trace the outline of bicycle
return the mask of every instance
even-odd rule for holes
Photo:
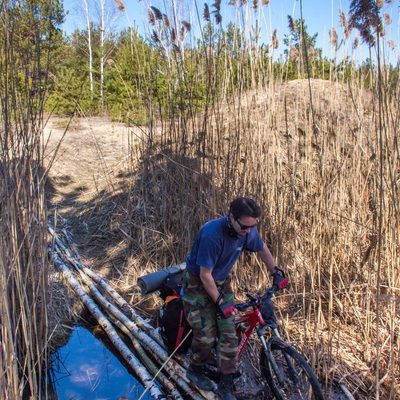
[[[302,399],[323,400],[324,398],[320,385],[308,362],[290,345],[281,339],[277,327],[274,309],[274,305],[271,299],[277,290],[277,286],[273,286],[260,297],[255,297],[247,292],[248,301],[234,305],[239,312],[246,312],[250,307],[254,310],[238,316],[234,319],[239,342],[238,347],[238,360],[239,360],[254,329],[261,343],[260,362],[261,373],[266,380],[273,393],[278,400],[298,400]],[[269,330],[269,336],[265,335]]]

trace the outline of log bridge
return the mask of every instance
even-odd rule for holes
[[[181,400],[185,399],[202,400],[219,400],[218,396],[210,391],[204,391],[190,384],[186,377],[187,359],[182,356],[168,353],[156,329],[145,319],[140,316],[128,302],[101,277],[81,262],[81,258],[77,250],[73,248],[70,234],[64,229],[59,235],[50,224],[48,228],[52,239],[49,243],[48,252],[56,267],[63,275],[68,283],[105,332],[116,349],[126,361],[135,373],[145,389],[139,400],[148,392],[155,399],[168,399]],[[129,339],[129,347],[121,337],[122,333]]]

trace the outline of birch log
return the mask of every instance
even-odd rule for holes
[[[143,348],[139,342],[125,326],[118,320],[114,317],[111,316],[110,319],[121,331],[129,337],[132,343],[142,362],[143,362],[150,372],[154,374],[153,380],[156,378],[161,382],[164,387],[173,398],[179,400],[183,400],[179,392],[170,380],[168,379],[148,356]]]

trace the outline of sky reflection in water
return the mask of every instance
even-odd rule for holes
[[[137,400],[144,391],[143,387],[127,370],[115,356],[89,331],[82,327],[76,327],[67,344],[58,351],[58,359],[60,360],[57,371],[55,371],[56,388],[58,400],[118,400],[123,397],[129,400]],[[151,399],[150,393],[146,393],[142,398],[147,400]]]

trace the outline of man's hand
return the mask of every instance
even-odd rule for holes
[[[237,309],[232,305],[228,303],[222,302],[218,305],[218,310],[217,314],[219,318],[227,318],[237,312]]]
[[[277,289],[282,289],[286,287],[288,285],[288,281],[285,277],[284,273],[283,272],[280,268],[276,267],[275,268],[275,272],[272,274],[273,278],[273,284],[277,286],[279,288]]]

